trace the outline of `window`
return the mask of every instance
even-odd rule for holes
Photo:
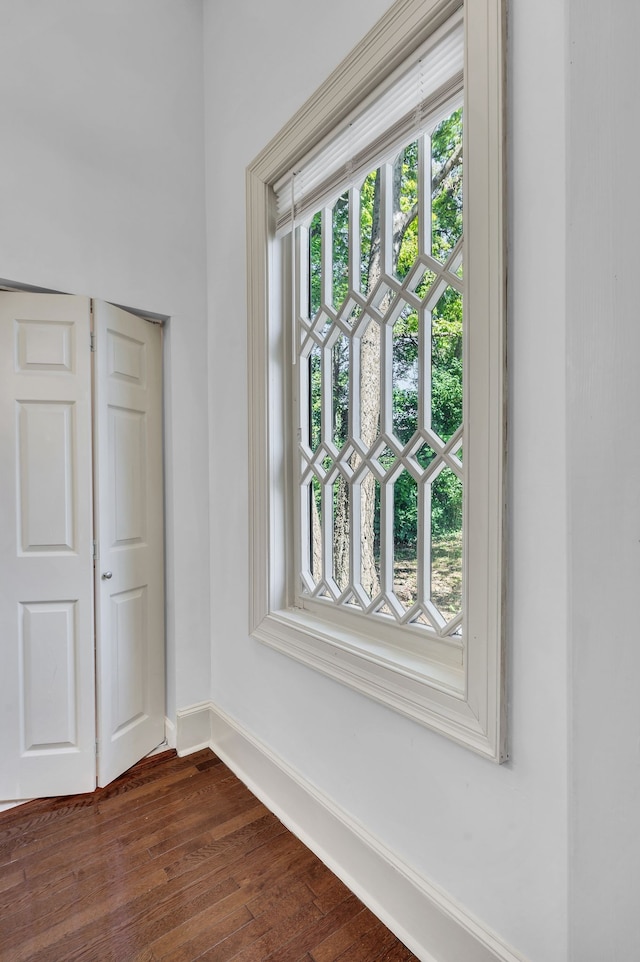
[[[502,0],[398,1],[373,31],[248,169],[248,227],[252,530],[252,633],[259,639],[495,760],[506,757],[503,706],[504,310]]]

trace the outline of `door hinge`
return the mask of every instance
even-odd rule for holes
[[[95,344],[95,335],[92,331],[90,334],[90,351],[94,353],[96,349]]]
[[[92,557],[94,562],[98,561],[97,560],[97,542],[94,540],[92,543]]]

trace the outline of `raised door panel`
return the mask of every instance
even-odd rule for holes
[[[20,713],[22,753],[39,753],[54,749],[74,750],[78,748],[79,723],[76,690],[78,658],[76,620],[77,602],[28,602],[20,604]]]
[[[111,528],[109,543],[115,548],[144,543],[147,524],[147,515],[145,503],[146,480],[146,412],[108,406],[108,448],[111,510],[110,514]]]
[[[75,403],[22,401],[17,403],[17,432],[19,455],[16,515],[19,527],[19,553],[67,553],[75,551],[75,531],[78,523],[75,518],[74,483],[76,468],[74,417]]]
[[[107,373],[109,378],[133,384],[144,389],[146,385],[146,345],[143,341],[110,329],[107,333]]]
[[[111,596],[111,623],[114,664],[114,683],[112,687],[112,719],[113,735],[118,735],[147,718],[149,707],[145,680],[148,674],[147,586],[137,587]]]
[[[20,319],[16,321],[16,355],[17,359],[16,370],[23,373],[32,372],[74,374],[73,364],[75,353],[75,324],[67,321]]]

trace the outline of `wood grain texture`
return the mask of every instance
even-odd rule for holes
[[[91,794],[34,801],[0,814],[0,962],[264,962],[408,962],[416,958],[344,885],[269,812],[213,753],[207,749],[181,759],[172,751],[143,760],[110,785]]]

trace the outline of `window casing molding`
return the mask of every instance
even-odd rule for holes
[[[247,169],[247,239],[249,340],[250,594],[250,629],[252,636],[498,762],[506,758],[504,666],[505,343],[504,117],[504,0],[465,0],[465,34],[465,320],[465,422],[472,425],[465,437],[465,575],[466,591],[464,647],[446,654],[401,628],[363,632],[358,621],[333,613],[331,619],[292,606],[290,559],[294,556],[291,474],[287,467],[290,447],[291,367],[285,356],[283,276],[286,272],[285,243],[276,239],[276,215],[273,185],[348,115],[461,5],[460,0],[399,0]]]

